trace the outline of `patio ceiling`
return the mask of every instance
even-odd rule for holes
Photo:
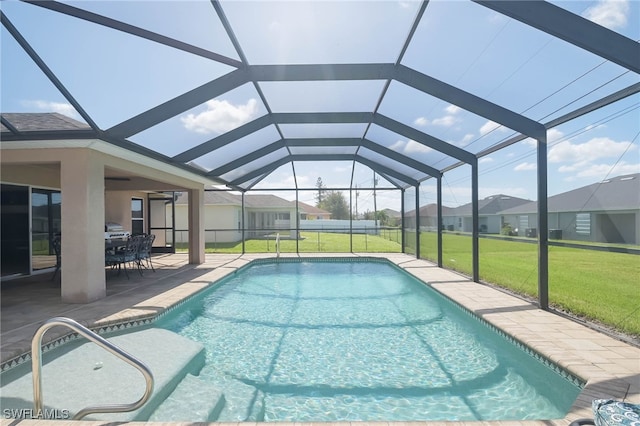
[[[463,164],[474,164],[484,155],[528,138],[545,142],[547,129],[640,92],[640,45],[629,35],[610,30],[578,15],[575,4],[536,1],[310,2],[77,2],[29,1],[2,2],[3,86],[22,98],[56,99],[89,125],[95,136],[113,144],[189,170],[238,190],[249,190],[280,167],[290,167],[294,180],[297,162],[344,161],[372,169],[397,188],[407,188]],[[436,124],[441,110],[454,107],[456,119],[481,123],[491,122],[509,132],[489,132],[473,141],[460,142],[438,126],[424,127],[416,116]],[[540,81],[555,80],[557,88],[593,68],[596,63],[600,68],[588,90],[549,101],[555,93],[540,93]],[[514,59],[535,44],[541,53],[551,43],[566,58],[562,64],[550,63],[541,55],[527,53],[519,63]],[[505,62],[486,64],[469,79],[466,74],[483,61],[482,51],[500,48]],[[3,140],[27,140],[35,136],[4,121]],[[438,39],[459,38],[460,51],[439,51]],[[482,28],[498,18],[504,22],[488,33],[493,39],[480,38]],[[48,93],[31,93],[36,81],[47,81]],[[476,17],[474,27],[459,27],[464,17]],[[28,74],[11,69],[19,64],[33,68]],[[398,148],[398,141],[415,147],[411,150]]]

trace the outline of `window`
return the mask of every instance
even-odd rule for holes
[[[143,200],[136,198],[132,198],[131,205],[131,216],[132,220],[131,233],[133,235],[143,234],[144,232],[143,202]]]
[[[582,235],[590,235],[591,231],[591,217],[590,213],[576,213],[576,233]]]

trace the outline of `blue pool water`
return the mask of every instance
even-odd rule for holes
[[[158,325],[206,345],[207,363],[198,376],[216,385],[224,392],[228,407],[218,421],[309,421],[510,420],[563,418],[580,391],[578,385],[511,341],[403,271],[385,262],[278,262],[257,264],[246,268],[160,321]]]

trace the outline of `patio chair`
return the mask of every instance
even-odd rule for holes
[[[623,426],[640,424],[640,405],[608,399],[597,399],[592,401],[592,407],[594,415],[594,419],[579,419],[572,422],[569,426],[583,426],[587,425],[606,426],[618,425]]]
[[[139,269],[143,268],[147,269],[151,268],[154,273],[155,270],[151,261],[151,252],[153,243],[155,239],[155,234],[148,234],[142,236],[140,244],[138,248],[138,258],[137,260]]]
[[[51,281],[53,281],[56,277],[61,267],[61,240],[60,236],[55,236],[51,242],[54,253],[56,257],[56,261],[55,270],[52,276]]]
[[[113,268],[117,267],[119,275],[121,269],[124,269],[127,279],[129,279],[127,268],[127,264],[137,264],[138,260],[138,248],[141,243],[141,239],[140,236],[133,236],[128,239],[126,244],[123,249],[105,253],[105,264]]]

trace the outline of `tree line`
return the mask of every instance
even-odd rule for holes
[[[324,184],[321,177],[318,177],[315,185],[317,189],[316,196],[315,194],[316,207],[320,208],[331,213],[332,219],[351,219],[349,205],[345,197],[341,191],[332,190],[328,190]],[[387,225],[389,221],[389,217],[385,211],[372,212],[368,211],[363,214],[363,218],[366,220],[378,220],[380,225],[383,226]]]

